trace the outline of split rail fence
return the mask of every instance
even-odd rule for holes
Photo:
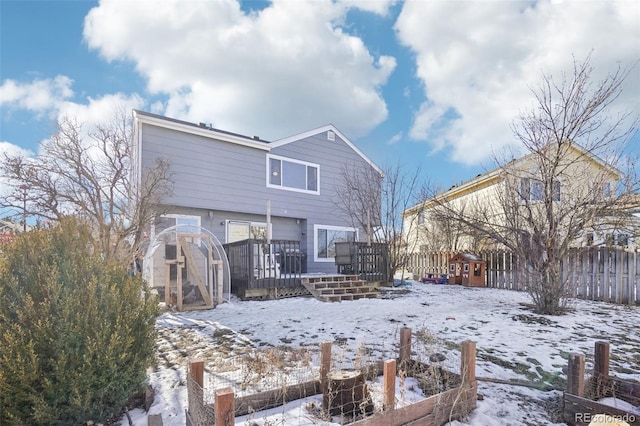
[[[572,249],[562,263],[562,276],[567,279],[577,298],[623,304],[640,304],[640,252],[620,248],[598,247]],[[502,250],[493,250],[476,253],[486,262],[486,287],[523,291],[527,290],[527,281],[533,278],[524,274],[519,266],[522,262],[512,253]],[[429,274],[447,274],[449,260],[456,252],[433,252],[431,253],[415,253],[410,256],[406,269],[420,278]]]

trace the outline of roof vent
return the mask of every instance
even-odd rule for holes
[[[260,140],[260,137],[258,136],[253,136],[253,139],[256,140]]]
[[[208,127],[206,123],[202,122],[200,122],[199,125],[199,127],[206,128]]]
[[[335,134],[334,132],[329,130],[328,132],[327,130],[327,139],[330,141],[335,141]]]

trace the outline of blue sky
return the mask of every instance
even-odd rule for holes
[[[398,164],[411,170],[421,166],[424,177],[445,189],[492,167],[492,155],[508,146],[517,146],[509,126],[516,115],[532,105],[530,88],[539,84],[541,71],[557,76],[571,71],[573,56],[583,58],[591,51],[595,80],[614,70],[617,64],[628,65],[640,61],[640,1],[544,1],[374,1],[283,0],[238,2],[234,0],[180,1],[14,1],[0,0],[0,151],[38,152],[38,144],[50,134],[56,119],[66,114],[88,122],[107,118],[117,104],[196,122],[206,122],[225,130],[273,140],[332,123],[380,166]],[[640,110],[640,64],[636,65],[611,113]],[[640,138],[627,151],[628,155],[640,155]]]

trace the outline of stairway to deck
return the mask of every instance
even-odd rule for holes
[[[375,285],[359,279],[357,275],[325,275],[314,277],[302,277],[302,285],[317,299],[324,302],[330,302],[348,300],[355,300],[365,298],[378,298],[378,292]]]

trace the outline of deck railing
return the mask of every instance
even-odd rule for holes
[[[248,290],[261,288],[265,289],[295,287],[299,286],[301,281],[301,274],[306,271],[306,255],[300,248],[300,241],[280,240],[273,240],[269,243],[264,240],[248,239],[223,245],[229,261],[232,292],[241,296]]]
[[[370,245],[365,242],[340,242],[335,244],[336,248],[336,263],[339,274],[358,275],[360,279],[370,282],[385,282],[389,280],[389,262],[388,245],[384,243],[371,243]]]

